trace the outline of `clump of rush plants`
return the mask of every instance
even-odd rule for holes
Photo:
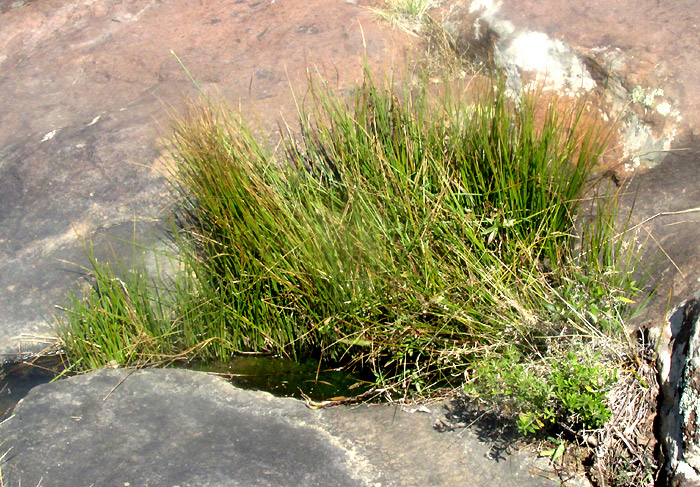
[[[467,63],[463,57],[458,54],[454,39],[444,27],[439,19],[439,7],[445,2],[433,0],[385,0],[380,7],[371,7],[370,9],[380,19],[410,35],[422,38],[426,54],[422,62],[426,72],[431,72],[439,77],[451,72],[453,77],[465,78],[468,72],[472,73],[476,71],[475,66]],[[435,9],[437,18],[430,12]]]
[[[610,204],[600,203],[589,218],[581,210],[591,171],[605,147],[605,135],[585,118],[585,105],[565,106],[527,96],[515,104],[497,82],[476,95],[449,88],[404,90],[387,82],[375,83],[369,73],[348,102],[334,95],[320,82],[312,84],[307,103],[299,107],[299,126],[283,129],[281,149],[274,151],[258,140],[240,117],[208,102],[175,119],[169,146],[173,163],[170,179],[178,199],[175,266],[168,279],[134,272],[128,280],[117,279],[108,266],[95,265],[95,285],[85,298],[77,298],[63,319],[62,336],[67,356],[91,368],[108,363],[158,362],[184,356],[224,361],[239,352],[260,352],[338,362],[374,372],[376,385],[406,397],[467,386],[472,395],[510,405],[524,434],[558,423],[570,428],[598,429],[611,417],[605,395],[618,378],[613,370],[626,360],[623,320],[634,287],[615,266],[621,253]]]
[[[383,19],[393,24],[405,27],[410,26],[418,27],[429,10],[437,4],[432,0],[386,0],[384,8],[373,8],[372,11]]]

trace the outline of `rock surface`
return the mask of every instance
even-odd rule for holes
[[[616,137],[604,159],[616,172],[627,175],[638,169],[653,167],[659,164],[687,125],[683,125],[678,99],[661,89],[661,81],[639,65],[628,48],[605,42],[604,34],[610,25],[595,23],[595,13],[587,19],[586,31],[600,43],[591,45],[576,42],[580,29],[579,22],[566,21],[566,16],[578,10],[572,1],[517,4],[480,0],[456,3],[446,19],[446,26],[452,35],[460,52],[476,61],[488,59],[504,73],[508,89],[517,97],[524,91],[556,92],[558,96],[587,95],[590,106],[598,110],[604,120],[615,119]],[[554,29],[551,24],[542,25],[550,11],[559,22]]]
[[[700,314],[700,291],[693,298],[683,303],[669,312],[663,329],[654,334],[658,352],[658,363],[662,397],[660,401],[660,435],[666,461],[664,467],[670,480],[668,485],[677,486],[700,486]]]
[[[182,370],[103,370],[40,386],[19,403],[12,418],[0,426],[3,448],[9,450],[2,470],[4,485],[67,487],[98,485],[106,487],[141,486],[257,486],[481,486],[504,485],[533,486],[560,485],[538,474],[543,463],[524,453],[488,458],[490,446],[465,429],[440,434],[433,427],[436,418],[444,415],[439,405],[430,406],[431,413],[409,413],[396,406],[383,405],[311,410],[298,400],[276,398],[267,393],[238,390],[219,378],[207,374]]]

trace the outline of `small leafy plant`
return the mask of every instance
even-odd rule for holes
[[[562,360],[553,362],[549,368],[540,364],[532,363],[526,367],[527,359],[519,355],[512,348],[499,357],[479,363],[480,375],[486,379],[466,388],[469,394],[499,402],[509,409],[518,411],[516,422],[519,430],[524,435],[531,434],[545,427],[560,424],[570,431],[601,428],[610,417],[610,411],[606,395],[617,378],[615,370],[596,363],[600,355],[582,359],[575,353],[570,350]]]
[[[615,369],[609,369],[594,363],[601,355],[594,356],[588,361],[580,360],[573,351],[569,351],[565,360],[556,364],[551,376],[554,399],[560,406],[561,414],[564,422],[576,429],[580,427],[587,429],[594,429],[603,426],[610,417],[610,411],[606,399],[606,394],[617,378]]]

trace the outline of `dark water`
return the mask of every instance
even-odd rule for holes
[[[370,384],[359,375],[337,368],[319,367],[318,361],[310,360],[300,363],[287,359],[269,356],[250,355],[233,358],[230,362],[213,364],[191,363],[183,368],[216,373],[239,388],[266,391],[280,397],[293,397],[300,398],[304,395],[316,401],[356,396],[368,390]],[[64,369],[65,365],[61,356],[40,358],[30,363],[7,364],[0,366],[0,421],[10,415],[15,405],[34,387],[54,380]],[[63,377],[69,376],[64,373]]]
[[[284,358],[265,356],[250,355],[235,357],[230,363],[191,365],[187,367],[196,370],[219,373],[233,384],[241,388],[267,391],[277,396],[302,398],[302,394],[314,400],[326,400],[334,398],[356,396],[368,390],[370,385],[361,374],[354,374],[340,368],[331,368],[321,365],[315,360],[309,360],[299,363]]]
[[[10,415],[15,405],[35,386],[49,382],[55,378],[65,369],[60,356],[54,356],[52,357],[46,357],[25,363],[7,364],[0,366],[0,421]]]

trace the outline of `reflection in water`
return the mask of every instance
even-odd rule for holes
[[[299,363],[283,358],[260,355],[236,356],[228,363],[189,363],[184,368],[201,371],[216,373],[239,388],[267,391],[278,397],[293,397],[300,398],[304,395],[313,400],[318,401],[357,396],[367,391],[371,385],[359,374],[354,374],[340,368],[319,367],[318,361],[312,359]],[[65,364],[60,354],[49,357],[43,357],[30,362],[0,365],[0,421],[11,415],[15,406],[33,387],[50,382],[65,370]],[[63,377],[70,375],[64,373]]]
[[[4,419],[9,416],[17,403],[34,387],[51,381],[65,369],[60,356],[45,357],[28,362],[0,365],[0,420]]]
[[[366,381],[372,379],[358,374],[354,374],[341,368],[329,368],[324,364],[319,365],[317,360],[311,359],[298,363],[290,359],[261,355],[247,355],[235,357],[228,363],[198,364],[187,366],[195,370],[218,373],[235,385],[244,389],[263,390],[279,397],[291,397],[302,398],[302,394],[314,400],[326,400],[342,397],[356,396],[368,390],[371,385]]]

